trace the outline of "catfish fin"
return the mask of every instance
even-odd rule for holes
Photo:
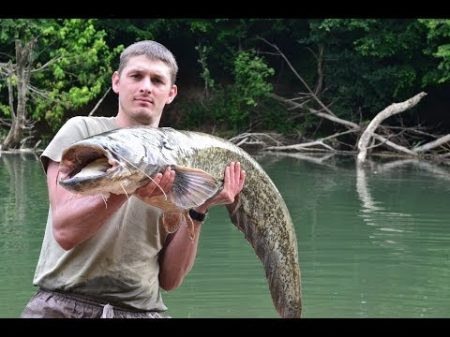
[[[186,209],[196,207],[202,204],[207,200],[215,195],[219,190],[222,184],[222,182],[212,176],[208,173],[202,170],[193,168],[178,166],[173,167],[176,173],[172,190],[170,193],[169,197],[172,202],[179,207]]]
[[[183,221],[184,216],[182,212],[163,212],[162,217],[162,222],[166,231],[169,233],[173,233],[177,231],[182,223],[185,221]]]
[[[169,233],[173,233],[177,231],[182,223],[186,221],[186,211],[178,207],[171,202],[166,200],[164,196],[157,196],[149,198],[144,198],[138,197],[144,202],[158,208],[162,210],[161,220],[165,229]]]
[[[155,196],[151,197],[141,197],[137,195],[137,197],[146,203],[161,209],[164,212],[173,212],[181,211],[183,210],[178,207],[172,202],[168,200],[162,195]]]

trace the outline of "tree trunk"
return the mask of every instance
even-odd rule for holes
[[[17,106],[16,113],[11,112],[12,120],[11,127],[8,134],[2,144],[2,150],[17,149],[20,147],[20,143],[24,135],[24,130],[26,129],[27,117],[27,111],[26,109],[28,89],[30,80],[32,61],[32,53],[35,43],[35,39],[25,43],[19,40],[16,40],[16,64],[15,71],[12,75],[17,77]],[[14,86],[8,86],[9,91],[13,90]]]

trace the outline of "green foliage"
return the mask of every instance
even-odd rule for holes
[[[438,60],[438,65],[429,71],[424,78],[424,84],[426,85],[436,83],[442,84],[448,82],[450,79],[450,19],[419,19],[419,23],[425,27],[427,31],[427,44],[424,50],[425,55],[430,55]]]
[[[36,89],[29,92],[29,105],[27,109],[35,120],[45,119],[53,129],[57,129],[63,120],[65,113],[82,106],[91,101],[102,93],[109,84],[112,71],[111,65],[112,59],[121,51],[121,45],[112,51],[105,42],[106,31],[96,29],[96,20],[90,19],[27,19],[13,20],[5,19],[0,22],[3,28],[0,37],[0,41],[5,44],[7,54],[14,55],[14,40],[29,41],[36,38],[36,45],[33,52],[31,85]],[[1,88],[4,97],[6,88]],[[10,58],[15,62],[14,57]]]
[[[11,110],[9,106],[9,105],[4,104],[0,102],[0,113],[4,116],[8,118],[12,117],[11,116]]]
[[[261,58],[249,52],[240,52],[235,61],[235,67],[234,71],[236,84],[236,88],[240,93],[239,97],[240,97],[243,104],[247,106],[256,106],[258,98],[264,96],[272,91],[272,85],[266,81],[269,77],[274,75],[274,70],[268,66]]]
[[[252,109],[258,105],[258,101],[272,91],[272,85],[266,80],[274,74],[274,70],[266,65],[263,59],[251,52],[240,52],[237,56],[234,63],[234,72],[235,82],[230,90],[228,120],[232,127],[236,130],[245,126],[249,127],[249,114],[255,109]]]
[[[432,60],[427,60],[424,55],[426,29],[416,19],[372,19],[368,20],[354,19],[328,19],[326,20],[311,20],[310,24],[311,30],[310,38],[301,41],[305,44],[321,44],[325,46],[325,79],[327,91],[324,96],[327,101],[333,101],[333,111],[345,118],[351,118],[356,111],[361,112],[365,118],[370,118],[382,109],[393,102],[407,99],[423,89],[424,80],[433,64]]]
[[[250,128],[252,120],[250,117],[251,113],[255,117],[259,116],[256,109],[258,103],[272,91],[272,86],[267,80],[274,74],[274,70],[267,65],[264,60],[253,52],[243,52],[239,52],[234,62],[234,83],[226,86],[220,86],[213,88],[212,95],[207,97],[201,102],[192,105],[184,122],[190,126],[197,126],[202,124],[206,121],[217,126],[225,126],[234,130],[240,130]]]
[[[202,19],[151,19],[0,19],[0,64],[15,59],[15,40],[28,41],[37,37],[33,68],[42,70],[32,73],[31,85],[38,90],[31,92],[28,110],[35,119],[46,119],[56,129],[67,113],[84,106],[103,93],[109,84],[113,65],[118,65],[118,53],[128,44],[143,39],[156,39],[170,48],[174,53],[180,65],[180,88],[203,85],[204,93],[200,98],[189,98],[187,105],[180,106],[186,127],[215,126],[224,129],[271,128],[288,132],[294,128],[315,128],[318,119],[296,116],[297,110],[287,111],[266,96],[273,90],[287,98],[305,90],[280,57],[266,52],[274,51],[257,37],[262,37],[279,46],[305,80],[313,87],[317,77],[315,57],[308,50],[316,51],[318,46],[324,47],[324,92],[321,97],[341,117],[356,121],[368,119],[392,102],[407,99],[419,91],[448,84],[450,76],[450,20],[446,19],[247,19]],[[6,78],[0,76],[0,116],[8,116],[9,111]],[[17,77],[12,75],[8,80],[16,87]]]

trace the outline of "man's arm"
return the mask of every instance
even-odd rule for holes
[[[182,224],[177,232],[169,236],[161,253],[160,258],[160,270],[159,277],[160,285],[163,289],[168,290],[177,288],[182,282],[184,278],[191,269],[194,263],[197,251],[201,227],[201,222],[194,221],[195,227],[194,240],[192,240],[186,224]],[[236,163],[232,162],[226,167],[224,175],[224,184],[223,188],[219,194],[213,198],[207,201],[195,210],[201,213],[206,213],[209,208],[215,205],[222,204],[230,205],[238,201],[235,198],[243,188],[245,179],[245,171],[241,170],[240,163]]]
[[[51,205],[53,230],[53,234],[57,242],[63,249],[68,250],[90,238],[96,233],[113,213],[118,210],[127,199],[127,195],[119,195],[111,194],[106,201],[99,195],[91,196],[83,196],[71,193],[59,185],[57,181],[59,163],[50,160],[47,170],[47,181],[50,205]],[[161,193],[156,187],[157,184],[168,187],[163,188],[167,192],[170,187],[170,180],[173,181],[173,174],[165,172],[164,175],[158,173],[155,177],[154,180],[140,189],[145,188],[148,195],[153,193],[157,195]]]

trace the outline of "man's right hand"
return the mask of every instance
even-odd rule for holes
[[[149,198],[157,196],[164,194],[168,194],[171,191],[175,177],[175,171],[169,167],[165,170],[164,174],[160,173],[156,174],[154,178],[150,182],[136,190],[135,193],[138,197],[143,198]]]

